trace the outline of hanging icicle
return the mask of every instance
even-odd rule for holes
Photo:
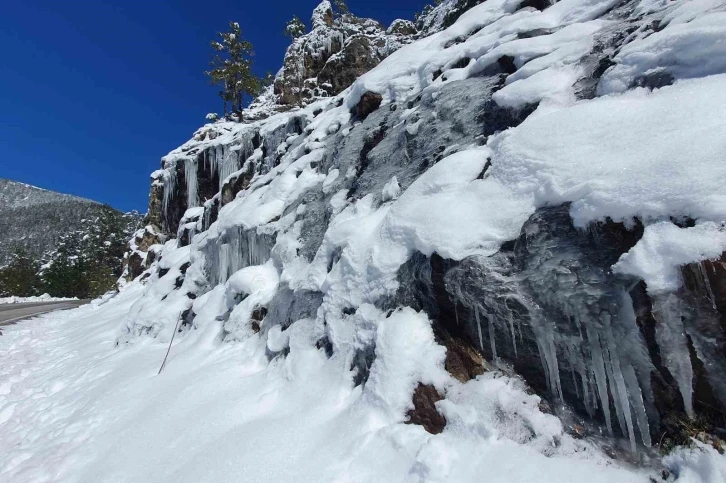
[[[188,158],[184,160],[185,168],[185,179],[187,191],[187,208],[199,207],[198,182],[198,162],[196,158]]]
[[[683,400],[686,413],[691,419],[695,416],[692,399],[693,387],[693,375],[687,338],[682,319],[681,300],[674,294],[663,294],[655,297],[653,301],[653,313],[658,323],[656,329],[656,340],[661,349],[662,356],[664,363],[676,381]]]

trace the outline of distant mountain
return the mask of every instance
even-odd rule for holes
[[[0,178],[0,266],[6,264],[15,248],[22,248],[33,258],[40,259],[47,253],[53,251],[63,235],[83,230],[88,226],[88,220],[98,218],[100,214],[112,208],[97,202],[83,198],[51,191],[15,181]],[[123,213],[112,209],[116,213],[121,217]]]

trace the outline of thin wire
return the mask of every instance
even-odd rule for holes
[[[176,334],[178,330],[179,324],[181,320],[183,312],[182,311],[179,315],[175,328],[171,338],[167,352],[160,368],[157,374],[158,375],[160,375],[164,368],[166,364],[175,335]]]

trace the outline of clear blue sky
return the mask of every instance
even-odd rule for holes
[[[204,122],[204,114],[221,110],[215,87],[209,85],[204,75],[210,56],[209,41],[232,20],[239,21],[244,34],[255,46],[256,72],[277,71],[289,41],[281,34],[286,20],[296,14],[306,21],[319,0],[218,0],[211,2],[190,0],[3,0],[0,18],[0,176],[54,190],[83,196],[126,210],[146,211],[150,173],[159,167],[161,157],[186,140]],[[349,8],[356,14],[375,18],[386,24],[396,18],[410,18],[428,2],[424,0],[348,0]]]

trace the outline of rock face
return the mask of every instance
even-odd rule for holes
[[[413,40],[416,28],[409,22],[397,21],[388,30],[375,20],[357,17],[351,14],[334,16],[330,2],[324,1],[315,9],[311,22],[312,28],[310,32],[294,41],[287,51],[281,71],[277,75],[273,91],[279,98],[279,103],[283,105],[304,105],[318,98],[337,95],[352,84],[356,79],[373,68],[394,51]]]
[[[392,73],[373,67],[412,31],[409,24],[397,23],[385,32],[375,21],[332,16],[326,1],[315,11],[312,32],[296,41],[289,49],[275,88],[280,104],[312,104],[247,124],[221,122],[203,127],[192,140],[164,157],[162,170],[154,175],[149,217],[170,240],[149,270],[150,285],[175,276],[175,284],[159,283],[148,294],[148,304],[163,302],[184,313],[189,331],[211,319],[225,322],[222,337],[231,342],[248,337],[275,337],[269,357],[282,357],[292,349],[279,342],[298,321],[315,321],[311,337],[328,358],[341,353],[354,384],[368,384],[372,366],[385,348],[376,347],[376,330],[392,313],[407,308],[426,315],[438,344],[447,349],[441,365],[459,385],[483,375],[486,369],[513,371],[554,407],[569,406],[579,417],[636,446],[651,446],[678,430],[671,421],[697,418],[711,429],[726,425],[726,257],[678,263],[679,288],[662,293],[637,276],[616,272],[614,265],[641,243],[651,223],[698,218],[668,207],[655,214],[623,210],[577,223],[576,212],[593,208],[583,201],[597,183],[577,185],[564,195],[555,193],[562,182],[532,148],[506,166],[506,141],[542,115],[575,111],[598,100],[599,93],[625,86],[623,99],[658,98],[658,89],[645,96],[640,78],[656,66],[629,66],[618,52],[668,32],[678,2],[644,12],[624,1],[610,3],[607,10],[593,3],[574,13],[542,1],[518,4],[494,19],[483,9],[473,9],[467,19],[404,52],[413,65]],[[400,416],[436,434],[447,424],[435,403],[448,396],[445,387],[421,379],[411,389],[411,406]],[[123,340],[158,332],[175,321],[137,314],[130,318]],[[234,291],[229,277],[255,272],[260,287],[273,278],[274,290],[246,287],[244,294]],[[201,315],[199,298],[211,293],[223,302]],[[442,2],[456,16],[478,2]],[[471,236],[481,221],[502,220]],[[426,28],[440,30],[446,26],[443,15]],[[679,64],[657,67],[678,74]],[[545,182],[535,176],[544,171],[552,177]],[[567,145],[557,154],[563,157],[574,147]],[[356,79],[366,69],[375,75]]]

